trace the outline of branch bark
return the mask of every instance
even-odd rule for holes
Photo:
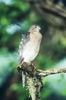
[[[24,62],[24,63],[19,65],[17,68],[18,71],[20,72],[24,71],[25,72],[26,80],[27,84],[26,82],[27,86],[28,90],[29,88],[29,92],[31,96],[32,100],[41,100],[40,97],[40,92],[43,85],[41,79],[41,75],[40,77],[37,73],[37,71],[33,64],[31,64]]]
[[[40,76],[43,77],[44,77],[54,74],[62,73],[66,73],[66,68],[61,68],[59,69],[53,69],[44,71],[42,70],[36,70],[38,71]]]
[[[57,69],[53,69],[44,71],[39,69],[36,69],[34,65],[32,64],[30,64],[25,62],[21,64],[17,67],[18,72],[19,71],[20,72],[24,71],[25,73],[26,78],[27,82],[26,80],[27,84],[27,88],[29,89],[29,92],[31,96],[32,100],[41,100],[40,95],[41,90],[43,86],[42,80],[44,76],[45,77],[53,74],[64,73],[66,73],[66,68]]]

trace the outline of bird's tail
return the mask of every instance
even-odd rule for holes
[[[26,83],[26,78],[24,72],[22,70],[22,86],[25,87]]]

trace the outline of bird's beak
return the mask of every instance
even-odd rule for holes
[[[39,32],[41,29],[39,26],[38,28]]]
[[[41,27],[39,26],[36,27],[38,28],[36,29],[41,30]]]

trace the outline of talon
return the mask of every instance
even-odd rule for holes
[[[24,62],[21,64],[25,64],[29,66],[30,65],[32,64],[29,62]]]
[[[17,69],[20,73],[21,71],[21,66],[17,66]]]
[[[31,65],[31,63],[29,62],[26,63],[29,65]]]
[[[19,67],[21,70],[21,65]]]
[[[22,60],[21,65],[23,65],[24,61],[23,62]]]
[[[31,64],[32,66],[36,66],[32,63]]]

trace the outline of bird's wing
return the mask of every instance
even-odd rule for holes
[[[23,51],[24,47],[26,44],[27,43],[29,42],[30,38],[30,32],[28,32],[28,33],[22,36],[22,39],[19,46],[18,52],[19,58],[19,62],[21,62],[24,58],[22,56]]]

